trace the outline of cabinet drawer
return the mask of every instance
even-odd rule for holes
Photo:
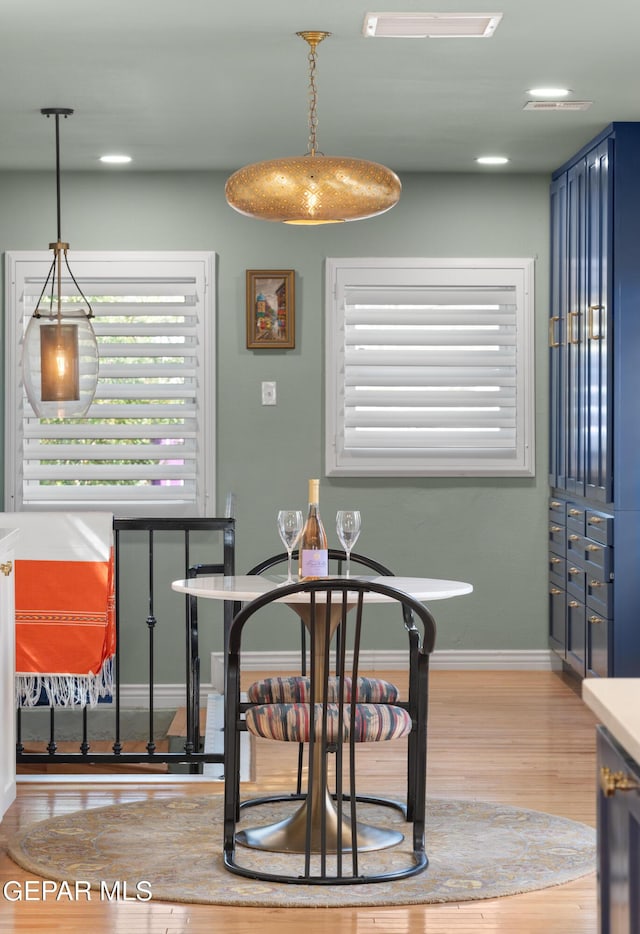
[[[568,598],[567,603],[567,620],[566,625],[567,641],[566,662],[582,677],[586,676],[586,638],[585,605],[574,598]]]
[[[586,603],[588,608],[609,619],[613,618],[613,583],[597,579],[588,574],[586,576]]]
[[[566,547],[566,531],[564,525],[552,521],[549,525],[549,547],[557,553],[564,554]]]
[[[573,503],[567,503],[566,508],[566,523],[567,531],[572,531],[584,536],[585,534],[585,509]]]
[[[566,562],[565,558],[551,551],[549,554],[549,577],[552,582],[564,588],[566,577]]]
[[[609,580],[613,568],[612,549],[607,546],[572,532],[567,534],[567,546],[566,555],[568,564],[574,564],[583,567],[597,579],[604,580]]]
[[[591,510],[586,510],[586,536],[595,541],[607,545],[613,545],[613,517],[600,513],[595,512]]]
[[[568,562],[566,568],[566,585],[568,593],[575,597],[582,603],[586,603],[586,581],[587,573],[584,568],[574,565]]]
[[[549,502],[549,519],[551,523],[562,525],[565,525],[566,502],[552,497]]]
[[[551,648],[562,658],[566,658],[566,593],[564,589],[552,585],[549,589],[549,640]]]
[[[587,675],[603,677],[608,677],[608,652],[610,620],[598,614],[594,614],[588,607],[586,613],[587,639]]]

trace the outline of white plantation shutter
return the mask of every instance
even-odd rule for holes
[[[533,331],[532,260],[520,260],[343,259],[327,261],[327,474],[332,475],[533,475]]]
[[[92,306],[100,359],[98,387],[90,410],[83,419],[38,419],[32,411],[21,383],[22,337],[39,296],[50,261],[48,254],[7,254],[8,307],[14,332],[8,368],[14,375],[9,384],[18,387],[7,450],[15,453],[14,469],[7,481],[5,509],[108,508],[118,515],[207,515],[213,506],[214,423],[214,253],[91,254],[70,252],[69,259],[75,277]],[[65,294],[73,291],[70,283],[64,283]]]

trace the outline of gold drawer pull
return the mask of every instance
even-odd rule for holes
[[[623,771],[612,772],[608,767],[604,766],[600,768],[600,786],[602,791],[606,797],[613,797],[617,791],[627,791],[638,790],[640,786],[636,781],[630,778]]]
[[[552,348],[561,346],[561,342],[560,339],[556,340],[555,337],[555,323],[560,321],[560,316],[550,316],[549,321],[549,347]]]
[[[550,563],[553,564],[557,564],[562,562],[562,559],[558,557],[553,557],[550,559]]]
[[[580,516],[583,514],[581,510],[577,509],[570,509],[569,511],[569,515],[574,516]]]
[[[550,594],[554,596],[558,595],[562,595],[563,591],[555,587],[550,589]]]
[[[579,536],[576,534],[571,534],[569,537],[569,541],[575,542],[580,540],[580,536]]]
[[[591,580],[588,585],[592,588],[599,588],[604,586],[604,583],[600,581],[596,580]]]
[[[591,544],[586,547],[586,551],[593,552],[597,552],[602,550],[602,547],[594,544]]]
[[[563,527],[554,525],[550,527],[550,531],[553,533],[563,532]]]
[[[588,520],[588,524],[594,525],[598,525],[602,523],[604,521],[601,517],[595,516],[591,516]]]
[[[579,574],[583,573],[581,569],[574,567],[570,567],[568,571],[569,574],[572,575]]]
[[[596,624],[594,625],[600,624],[604,622],[604,620],[598,616],[593,615],[588,618],[588,621],[592,624]]]
[[[580,606],[580,605],[577,601],[573,600],[568,603],[568,606],[572,608],[576,608]]]
[[[4,576],[9,576],[12,571],[13,565],[11,561],[0,563],[0,570]]]
[[[559,501],[551,501],[550,506],[550,508],[555,508],[553,509],[561,508],[563,504]]]

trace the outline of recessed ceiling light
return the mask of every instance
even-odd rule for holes
[[[548,99],[556,99],[566,97],[571,93],[570,89],[557,87],[538,87],[527,90],[527,92],[530,96]]]
[[[476,157],[476,162],[483,165],[502,165],[506,164],[510,161],[507,157],[495,155],[496,156],[486,156]]]
[[[104,155],[100,157],[100,162],[107,164],[126,164],[132,162],[132,157],[122,154],[113,154],[111,155]]]

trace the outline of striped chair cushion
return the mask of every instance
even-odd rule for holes
[[[310,704],[269,704],[249,708],[246,712],[246,728],[255,735],[272,740],[305,743],[309,741],[310,731]],[[370,742],[397,739],[410,733],[412,726],[411,718],[403,708],[382,704],[356,704],[354,742]],[[339,708],[338,704],[328,704],[328,742],[335,742],[337,735]],[[322,728],[322,704],[315,704],[315,738],[320,739]],[[345,704],[343,710],[343,740],[348,739],[349,733],[350,704]]]
[[[276,677],[259,680],[250,685],[247,691],[249,702],[261,704],[287,704],[308,703],[310,699],[310,677],[296,676],[294,677]],[[392,704],[399,700],[399,691],[396,686],[382,679],[359,677],[357,683],[357,701],[363,703]],[[338,680],[332,677],[329,681],[328,700],[334,702],[338,701]],[[351,678],[345,678],[345,701],[351,701]]]

